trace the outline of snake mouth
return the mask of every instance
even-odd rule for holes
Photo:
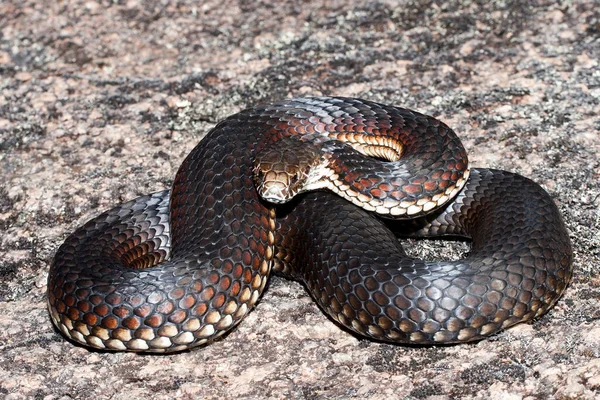
[[[295,195],[295,193],[290,193],[289,187],[283,183],[279,182],[274,182],[264,182],[257,186],[257,191],[262,199],[270,203],[277,204],[284,204],[291,200]]]

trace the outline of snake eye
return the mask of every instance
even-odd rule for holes
[[[292,186],[297,185],[301,178],[301,176],[299,172],[296,172],[290,176],[290,185]]]
[[[262,182],[264,179],[264,172],[261,168],[256,168],[254,171],[255,182]]]

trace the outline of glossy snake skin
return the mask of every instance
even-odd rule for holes
[[[57,252],[48,277],[48,302],[51,319],[64,335],[81,344],[99,349],[158,352],[180,351],[209,342],[237,325],[258,301],[272,270],[302,281],[323,310],[342,325],[363,336],[388,342],[429,344],[465,342],[480,339],[516,323],[537,317],[552,307],[566,287],[572,274],[572,252],[568,235],[555,203],[539,185],[519,175],[488,169],[469,169],[466,153],[453,131],[438,120],[407,110],[356,99],[334,98],[310,98],[281,101],[248,109],[219,123],[186,158],[177,173],[172,189],[148,195],[120,205],[95,218],[69,236]],[[390,224],[405,235],[416,237],[456,236],[472,240],[472,249],[464,260],[432,262],[408,258],[389,228]],[[386,224],[366,210],[404,220]],[[305,156],[304,148],[320,152],[317,157]]]

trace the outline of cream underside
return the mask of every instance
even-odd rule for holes
[[[383,215],[410,217],[442,206],[455,197],[465,185],[470,174],[470,170],[468,168],[461,178],[457,180],[456,184],[448,187],[444,191],[431,196],[423,197],[417,200],[409,200],[399,201],[392,199],[378,199],[359,192],[354,189],[349,185],[339,179],[339,175],[324,162],[311,169],[305,186],[303,191],[308,191],[322,189],[327,189],[350,201],[363,209]]]

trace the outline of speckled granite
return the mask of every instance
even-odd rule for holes
[[[11,399],[31,398],[160,399],[185,398],[408,399],[592,399],[600,393],[600,44],[600,8],[595,0],[538,1],[259,1],[77,0],[54,2],[6,0],[0,2],[0,381],[0,397]],[[330,322],[319,310],[301,286],[275,277],[253,314],[223,340],[190,352],[162,357],[92,352],[65,341],[52,327],[45,306],[45,283],[50,259],[67,234],[83,222],[116,203],[169,186],[181,159],[219,119],[258,102],[308,94],[346,95],[401,105],[441,118],[458,132],[469,150],[473,166],[500,168],[519,172],[539,182],[553,195],[568,224],[575,250],[575,276],[563,299],[546,316],[475,344],[441,347],[404,347],[359,340]],[[412,254],[430,257],[455,257],[466,249],[461,243],[409,243]]]

